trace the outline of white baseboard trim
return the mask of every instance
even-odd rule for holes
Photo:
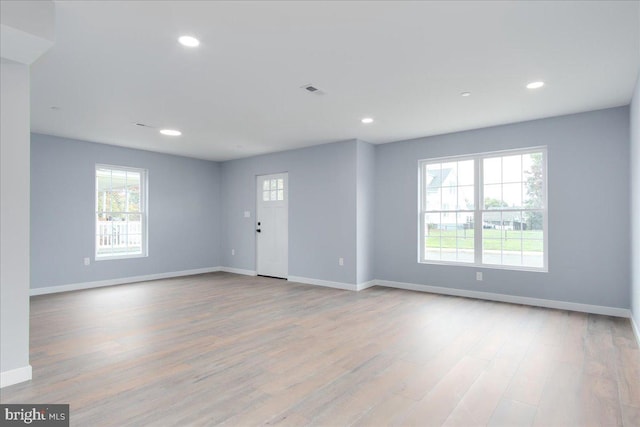
[[[32,379],[32,369],[31,364],[23,367],[7,371],[1,372],[0,375],[0,388],[2,388],[23,382],[28,381]]]
[[[220,271],[237,274],[252,276],[256,276],[257,272],[253,270],[240,269],[236,268],[228,267],[220,267]]]
[[[201,274],[213,272],[221,271],[222,267],[212,267],[155,274],[136,276],[121,278],[72,284],[48,287],[36,288],[29,289],[31,296],[88,289],[132,283],[169,278]]]
[[[501,294],[457,289],[433,286],[382,280],[376,280],[376,285],[386,287],[448,295],[465,297],[519,304],[542,307],[597,314],[627,318],[631,318],[631,313],[629,309],[585,304],[552,300]]]
[[[371,281],[364,282],[357,284],[356,289],[358,291],[360,291],[377,285],[375,280],[371,280]]]
[[[333,288],[340,289],[344,290],[357,291],[357,285],[339,282],[328,281],[324,280],[308,278],[296,276],[288,276],[288,281],[304,284],[308,284],[313,285]]]
[[[636,340],[639,347],[640,347],[640,328],[638,324],[638,322],[637,324],[634,317],[633,316],[633,312],[632,315],[631,314],[630,319],[633,331],[635,335]]]
[[[543,299],[485,292],[416,284],[383,280],[374,280],[357,284],[353,284],[315,279],[297,276],[289,276],[287,281],[352,291],[360,291],[374,286],[378,286],[464,297],[519,304],[597,314],[626,318],[630,318],[637,341],[640,347],[640,329],[629,309]],[[257,276],[257,271],[218,266],[205,268],[104,280],[48,287],[30,289],[30,296],[72,291],[154,280],[201,274],[221,271],[250,276]],[[2,372],[2,385],[5,377],[14,371]],[[17,381],[25,381],[31,378],[29,370],[29,378]],[[25,374],[19,374],[21,378]]]

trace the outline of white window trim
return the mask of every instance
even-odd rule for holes
[[[547,174],[548,154],[547,146],[532,147],[486,152],[480,152],[466,155],[450,156],[424,159],[418,160],[418,201],[417,205],[418,233],[417,260],[419,264],[427,264],[479,268],[539,272],[548,272],[548,178]],[[482,263],[482,217],[483,211],[482,159],[490,157],[528,154],[542,152],[543,156],[542,169],[543,189],[543,206],[542,210],[543,218],[543,267],[533,267],[491,264]],[[474,205],[474,262],[431,260],[424,259],[424,215],[428,212],[423,209],[425,179],[423,171],[426,164],[474,160],[474,172],[475,176],[474,189],[475,198]],[[450,211],[454,213],[465,212],[472,212],[466,210]],[[491,210],[495,212],[509,211],[510,209]],[[527,209],[511,209],[514,211],[522,211]]]
[[[108,164],[96,163],[94,169],[94,228],[94,261],[107,261],[140,258],[144,258],[149,256],[148,245],[148,217],[149,213],[148,196],[148,170],[143,168],[139,168]],[[98,250],[95,231],[97,227],[98,217],[98,195],[97,186],[98,186],[96,173],[99,168],[135,172],[140,173],[141,179],[140,188],[141,186],[140,213],[141,217],[143,234],[142,239],[142,253],[130,255],[98,255]]]

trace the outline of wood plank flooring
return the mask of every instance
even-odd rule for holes
[[[640,352],[627,319],[375,287],[358,293],[304,285],[267,278],[216,273],[35,297],[31,301],[31,359],[34,380],[0,390],[1,403],[70,403],[72,426],[247,426],[258,425],[379,426],[396,425],[429,426],[640,426]]]

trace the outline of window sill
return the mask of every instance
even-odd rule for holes
[[[466,263],[462,262],[436,261],[418,261],[418,264],[429,265],[453,266],[460,267],[467,267],[476,268],[501,270],[518,271],[532,272],[545,273],[549,273],[548,268],[531,267],[519,266],[510,266],[487,264]]]
[[[101,261],[119,260],[128,259],[141,258],[145,258],[149,256],[146,254],[142,254],[140,255],[131,255],[109,256],[95,256],[94,259],[96,262]]]

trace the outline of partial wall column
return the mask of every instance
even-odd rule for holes
[[[1,56],[0,71],[0,285],[0,388],[32,379],[32,371],[29,361],[29,301],[30,273],[29,269],[30,247],[30,83],[29,71],[30,65],[53,45],[54,13],[53,1],[2,1],[0,13],[0,52]]]

